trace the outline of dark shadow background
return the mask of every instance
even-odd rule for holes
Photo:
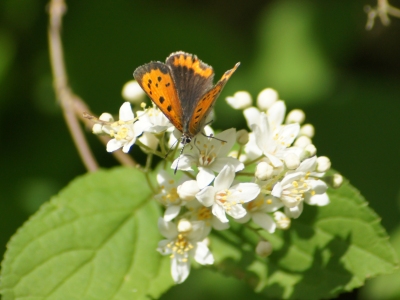
[[[243,88],[255,97],[265,87],[274,87],[290,108],[302,108],[307,116],[307,120],[317,128],[314,142],[318,149],[318,154],[329,156],[334,166],[359,189],[382,219],[383,226],[390,232],[400,223],[397,201],[399,193],[400,139],[400,20],[392,18],[391,26],[385,27],[377,20],[372,31],[365,31],[366,15],[363,10],[364,4],[377,5],[373,0],[337,1],[303,0],[245,1],[214,0],[192,1],[140,1],[118,0],[110,1],[72,0],[67,2],[68,12],[64,20],[63,34],[67,67],[72,88],[84,99],[96,114],[106,111],[116,114],[123,100],[120,94],[123,84],[132,78],[132,72],[138,66],[153,60],[163,61],[172,52],[180,50],[196,54],[205,62],[213,66],[218,78],[240,60],[241,65],[226,87],[216,106],[216,128],[246,128],[241,113],[228,108],[224,98]],[[0,251],[4,252],[7,241],[22,223],[45,201],[85,170],[73,145],[52,90],[52,81],[48,57],[46,0],[2,0],[0,4],[0,211]],[[228,290],[237,296],[243,294],[250,300],[247,290],[233,281],[207,271],[194,273],[187,283],[170,291],[165,300],[187,292],[194,296],[197,289],[202,298],[215,299],[226,296]],[[102,167],[116,166],[115,161],[89,132],[88,138]],[[339,299],[352,299],[357,296],[354,292]],[[392,5],[400,7],[400,1],[391,1]]]

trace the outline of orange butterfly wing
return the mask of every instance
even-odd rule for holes
[[[170,68],[162,62],[151,62],[139,67],[134,71],[133,76],[145,92],[176,128],[182,132],[183,128],[182,121],[182,110],[173,78],[172,77]]]
[[[198,102],[196,106],[193,111],[189,124],[189,131],[192,136],[194,136],[199,133],[202,129],[207,116],[211,111],[214,105],[216,100],[221,92],[223,88],[231,76],[233,74],[240,64],[241,63],[237,63],[231,70],[226,71],[222,77],[217,83],[217,84],[205,93]]]

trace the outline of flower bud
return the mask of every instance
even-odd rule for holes
[[[331,163],[329,158],[325,156],[321,156],[317,158],[317,171],[320,172],[325,172],[329,170],[331,166]]]
[[[103,128],[103,125],[99,124],[94,124],[92,130],[93,133],[99,135],[99,134],[103,134],[104,132],[102,128]]]
[[[190,221],[186,219],[180,219],[177,226],[177,229],[179,233],[187,233],[191,231],[192,229],[192,225]]]
[[[301,126],[300,133],[300,135],[302,135],[306,136],[310,138],[314,138],[313,137],[315,133],[315,130],[313,125],[309,124],[304,124],[306,125]]]
[[[293,170],[299,167],[300,163],[300,158],[294,153],[289,153],[284,159],[285,164],[286,166],[289,170]]]
[[[177,188],[177,192],[181,200],[190,201],[196,198],[195,197],[195,196],[200,190],[196,180],[188,180],[190,181],[186,181]]]
[[[302,110],[298,109],[293,109],[295,110],[290,111],[287,116],[286,121],[287,124],[295,123],[299,123],[300,124],[304,122],[305,118],[305,114]]]
[[[238,144],[242,145],[246,145],[248,143],[249,139],[249,134],[247,130],[243,129],[236,132],[236,140]]]
[[[290,218],[288,218],[285,214],[280,211],[277,211],[273,213],[274,219],[277,225],[277,228],[284,230],[288,229],[290,226],[291,222]]]
[[[230,106],[234,108],[235,109],[244,109],[251,106],[252,102],[252,98],[250,94],[246,91],[239,91],[235,93],[233,97],[227,97],[226,100]]]
[[[312,144],[312,142],[310,138],[306,136],[301,136],[297,138],[294,144],[294,146],[301,148],[303,148],[303,149],[307,146],[311,144]]]
[[[273,250],[271,243],[267,241],[260,241],[256,247],[256,253],[261,257],[265,257],[270,256]]]
[[[100,115],[99,120],[107,122],[114,122],[114,119],[112,115],[108,113],[104,113]]]
[[[270,179],[273,173],[273,167],[269,164],[266,162],[261,162],[257,165],[255,175],[259,180],[264,181]]]
[[[260,110],[266,110],[270,108],[278,99],[278,94],[274,89],[270,88],[266,88],[259,93],[257,99],[257,105]]]
[[[133,80],[126,82],[123,87],[122,92],[122,97],[126,100],[131,102],[135,104],[140,104],[143,100],[145,96],[145,94],[143,90],[140,86],[137,81]]]
[[[304,149],[306,153],[307,151],[307,158],[316,155],[317,150],[314,144],[311,144],[307,145]]]
[[[342,175],[338,174],[334,174],[333,179],[333,180],[332,184],[334,188],[338,188],[342,185],[343,181],[343,179]]]

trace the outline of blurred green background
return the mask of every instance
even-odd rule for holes
[[[224,98],[238,90],[247,90],[255,97],[263,88],[271,87],[276,89],[289,108],[301,108],[306,112],[307,120],[316,127],[315,143],[319,155],[329,156],[334,168],[342,173],[365,197],[373,208],[382,218],[382,223],[389,233],[394,231],[399,224],[400,110],[400,19],[393,19],[390,27],[385,27],[377,20],[374,29],[365,31],[366,15],[363,9],[364,5],[377,5],[373,0],[337,1],[303,0],[245,1],[213,0],[193,1],[143,1],[119,0],[109,1],[67,1],[68,11],[64,19],[63,34],[66,61],[70,83],[74,91],[86,101],[94,113],[110,112],[117,113],[122,102],[121,89],[124,83],[132,78],[132,72],[138,66],[153,60],[163,61],[172,52],[181,50],[198,55],[200,59],[214,67],[217,79],[240,60],[241,66],[227,85],[216,106],[215,128],[246,128],[241,113],[228,107]],[[53,92],[47,40],[47,1],[35,0],[1,0],[0,5],[0,164],[1,168],[0,193],[0,245],[2,254],[9,238],[38,207],[85,170],[74,147]],[[236,296],[247,293],[243,287],[208,271],[200,271],[192,275],[187,283],[170,291],[164,299],[179,299],[190,291],[192,299],[196,299],[194,289],[199,290],[200,298],[218,299],[231,293]],[[118,164],[89,132],[88,138],[101,165],[107,168]],[[341,296],[341,299],[355,299],[357,292]],[[400,7],[400,1],[390,1],[395,6]]]

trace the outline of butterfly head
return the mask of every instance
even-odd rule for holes
[[[185,134],[183,136],[182,134],[181,140],[181,144],[185,145],[190,143],[192,139],[192,137]]]

